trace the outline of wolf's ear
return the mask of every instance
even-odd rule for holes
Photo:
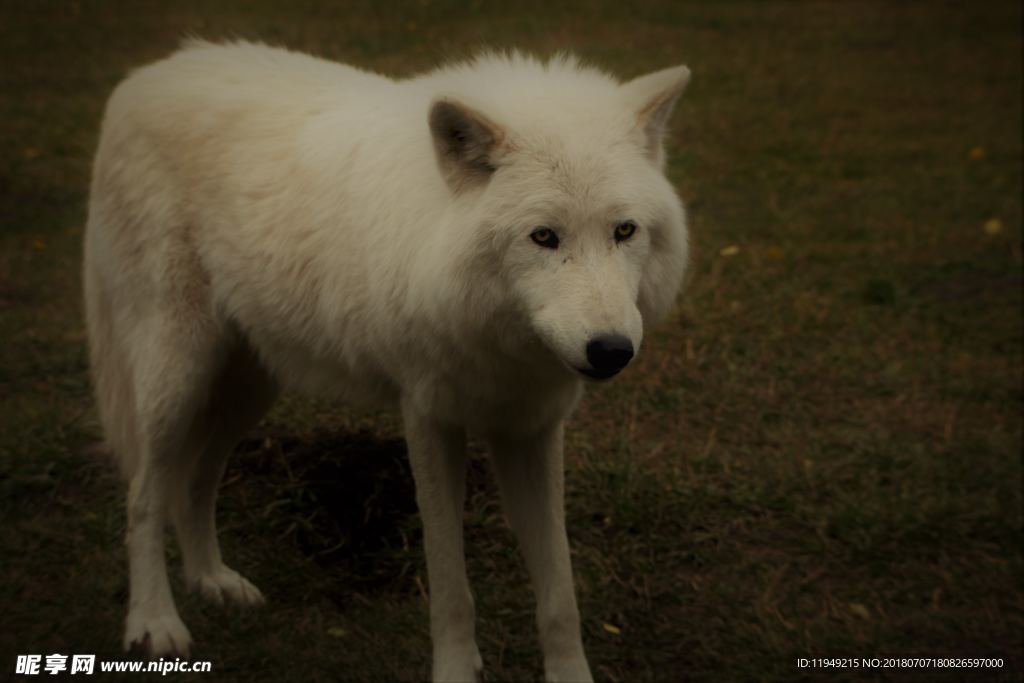
[[[676,66],[639,77],[624,84],[622,88],[630,105],[636,113],[638,127],[642,130],[648,155],[657,166],[663,165],[664,155],[662,142],[667,124],[675,105],[690,79],[690,70],[685,66]]]
[[[432,104],[429,115],[429,123],[440,168],[450,187],[456,192],[487,180],[495,170],[494,156],[506,137],[503,129],[479,112],[459,102],[449,99],[439,99]]]

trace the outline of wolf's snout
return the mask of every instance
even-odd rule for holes
[[[630,339],[622,335],[614,334],[594,337],[588,343],[586,349],[587,359],[592,368],[581,371],[588,376],[600,379],[610,378],[616,374],[628,364],[634,355],[634,348]]]

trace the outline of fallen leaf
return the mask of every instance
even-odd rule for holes
[[[985,233],[989,235],[995,235],[1000,234],[1003,230],[1003,225],[1000,219],[996,218],[992,218],[984,223],[983,228]]]
[[[32,243],[32,248],[37,251],[40,251],[46,248],[46,244],[45,240],[41,239],[35,239]]]
[[[984,158],[986,154],[985,148],[980,146],[976,146],[971,148],[968,155],[971,160],[980,160]]]
[[[850,603],[849,606],[850,611],[855,615],[861,618],[869,621],[871,617],[870,612],[867,607],[862,604],[858,603]]]
[[[620,635],[621,631],[619,628],[611,624],[605,623],[603,625],[604,630],[612,634],[616,635]]]
[[[343,638],[347,636],[348,632],[344,628],[338,627],[332,627],[327,629],[327,634],[332,637],[337,638]]]
[[[720,251],[720,255],[726,257],[730,257],[735,255],[739,253],[740,249],[737,245],[728,245],[730,246],[723,247]]]

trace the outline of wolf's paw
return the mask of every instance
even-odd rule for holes
[[[589,682],[593,680],[589,667],[585,659],[580,657],[550,660],[545,662],[545,680],[549,683],[578,682]]]
[[[481,680],[483,665],[482,659],[475,643],[470,650],[461,653],[451,652],[441,656],[436,661],[433,674],[434,683],[449,682],[464,682],[474,683]]]
[[[258,588],[237,572],[223,565],[213,571],[199,576],[192,581],[193,588],[198,590],[206,598],[219,605],[223,605],[227,601],[243,606],[258,606],[264,604],[265,600]]]
[[[172,656],[187,658],[191,645],[191,637],[187,628],[176,613],[152,615],[143,614],[140,610],[128,612],[123,646],[126,651],[137,650],[147,657],[153,659]]]

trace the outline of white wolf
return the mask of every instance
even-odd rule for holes
[[[95,163],[85,244],[84,279],[92,369],[105,436],[129,484],[127,502],[130,595],[124,644],[142,644],[154,656],[187,653],[191,638],[175,607],[165,565],[163,531],[168,521],[177,529],[187,583],[215,602],[262,603],[261,592],[222,560],[215,529],[215,497],[227,456],[240,435],[258,421],[281,389],[323,392],[401,408],[424,528],[435,680],[471,680],[483,666],[474,635],[474,605],[465,573],[462,530],[466,433],[488,444],[505,506],[532,578],[547,679],[588,680],[563,513],[563,424],[581,395],[583,377],[609,378],[630,362],[645,332],[672,307],[687,263],[687,237],[682,204],[663,173],[662,134],[690,74],[684,66],[667,69],[622,83],[565,55],[545,63],[517,54],[487,54],[407,80],[395,80],[317,58],[251,43],[221,45],[194,41],[167,59],[138,70],[118,87],[108,103]]]

